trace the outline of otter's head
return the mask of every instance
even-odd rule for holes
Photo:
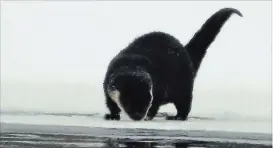
[[[145,118],[149,109],[151,106],[153,98],[152,91],[152,85],[150,77],[146,75],[139,74],[139,75],[135,73],[136,74],[123,74],[118,76],[113,79],[112,80],[112,84],[110,87],[110,91],[108,90],[110,96],[114,102],[116,102],[120,109],[126,113],[131,119],[136,120],[141,120]]]

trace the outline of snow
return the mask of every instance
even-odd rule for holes
[[[62,4],[61,2],[51,3],[41,3],[1,2],[1,29],[1,123],[18,123],[44,125],[67,125],[114,128],[178,129],[271,133],[272,105],[271,94],[271,41],[270,2],[231,2],[202,2],[198,3],[180,2],[164,2],[152,3],[132,2],[128,3],[116,2],[100,3],[96,2],[88,3],[80,3],[74,2]],[[230,6],[239,9],[245,17],[232,16],[209,49],[197,77],[193,94],[192,110],[190,114],[190,118],[187,122],[171,121],[166,121],[160,118],[153,121],[135,122],[125,118],[118,122],[112,121],[105,121],[101,118],[108,111],[106,107],[102,87],[102,82],[108,62],[119,50],[123,48],[134,38],[140,34],[155,30],[165,31],[175,36],[185,44],[210,15],[220,8]],[[62,114],[66,113],[87,114],[98,113],[99,115],[90,117],[84,116],[70,116],[42,115],[45,113],[57,113]],[[160,112],[177,113],[173,105],[169,105],[161,107]],[[6,112],[41,112],[41,115],[33,116],[29,114],[20,115],[16,114],[10,114]],[[199,120],[193,117],[208,118]],[[171,9],[163,12],[167,7]],[[137,7],[141,7],[141,13]],[[195,16],[189,19],[189,15]],[[175,15],[179,16],[179,20]]]
[[[271,121],[263,119],[243,118],[238,117],[222,118],[200,117],[189,117],[188,121],[184,122],[180,121],[167,121],[162,117],[158,117],[151,121],[140,121],[136,122],[131,120],[126,116],[122,114],[122,119],[119,121],[105,121],[103,118],[103,114],[91,115],[74,115],[68,116],[64,114],[62,115],[53,115],[33,114],[32,115],[28,113],[22,114],[14,113],[16,114],[6,113],[2,113],[1,118],[1,122],[6,123],[34,124],[37,125],[52,125],[75,126],[93,127],[112,128],[138,128],[170,130],[186,130],[215,131],[238,132],[261,133],[271,133]]]

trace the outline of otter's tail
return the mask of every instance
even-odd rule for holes
[[[185,47],[188,52],[191,59],[196,72],[197,72],[204,56],[205,56],[206,52],[206,51],[217,35],[220,31],[221,28],[228,19],[234,13],[242,17],[242,16],[241,12],[236,9],[232,8],[223,8],[218,11],[212,15],[194,35],[187,45]]]

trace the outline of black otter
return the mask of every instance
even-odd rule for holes
[[[185,47],[175,38],[167,33],[159,32],[154,32],[146,34],[137,38],[117,55],[113,58],[108,67],[104,81],[104,91],[106,99],[106,103],[111,113],[105,115],[105,120],[120,120],[120,113],[122,109],[132,120],[141,120],[143,119],[152,120],[157,113],[160,106],[169,103],[174,103],[177,110],[177,116],[168,116],[166,120],[186,120],[191,109],[192,95],[194,80],[200,65],[208,47],[212,43],[224,24],[229,18],[234,13],[240,16],[243,16],[237,9],[229,8],[223,8],[214,14],[208,19]]]

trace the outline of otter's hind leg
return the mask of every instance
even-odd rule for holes
[[[175,116],[167,116],[166,120],[180,120],[184,121],[187,120],[189,112],[190,112],[191,108],[192,97],[191,95],[187,95],[182,98],[176,98],[176,101],[175,99],[174,104],[177,110],[177,115]]]
[[[175,116],[169,116],[165,119],[170,120],[183,120],[181,121],[187,120],[189,112],[191,111],[192,100],[192,96],[193,84],[192,82],[188,82],[188,85],[185,85],[181,87],[176,87],[175,93],[173,97],[173,102],[177,110],[177,115]]]
[[[110,112],[110,114],[105,114],[104,119],[107,120],[120,120],[120,114],[121,110],[120,109],[117,105],[108,95],[107,93],[106,95],[106,104]]]

